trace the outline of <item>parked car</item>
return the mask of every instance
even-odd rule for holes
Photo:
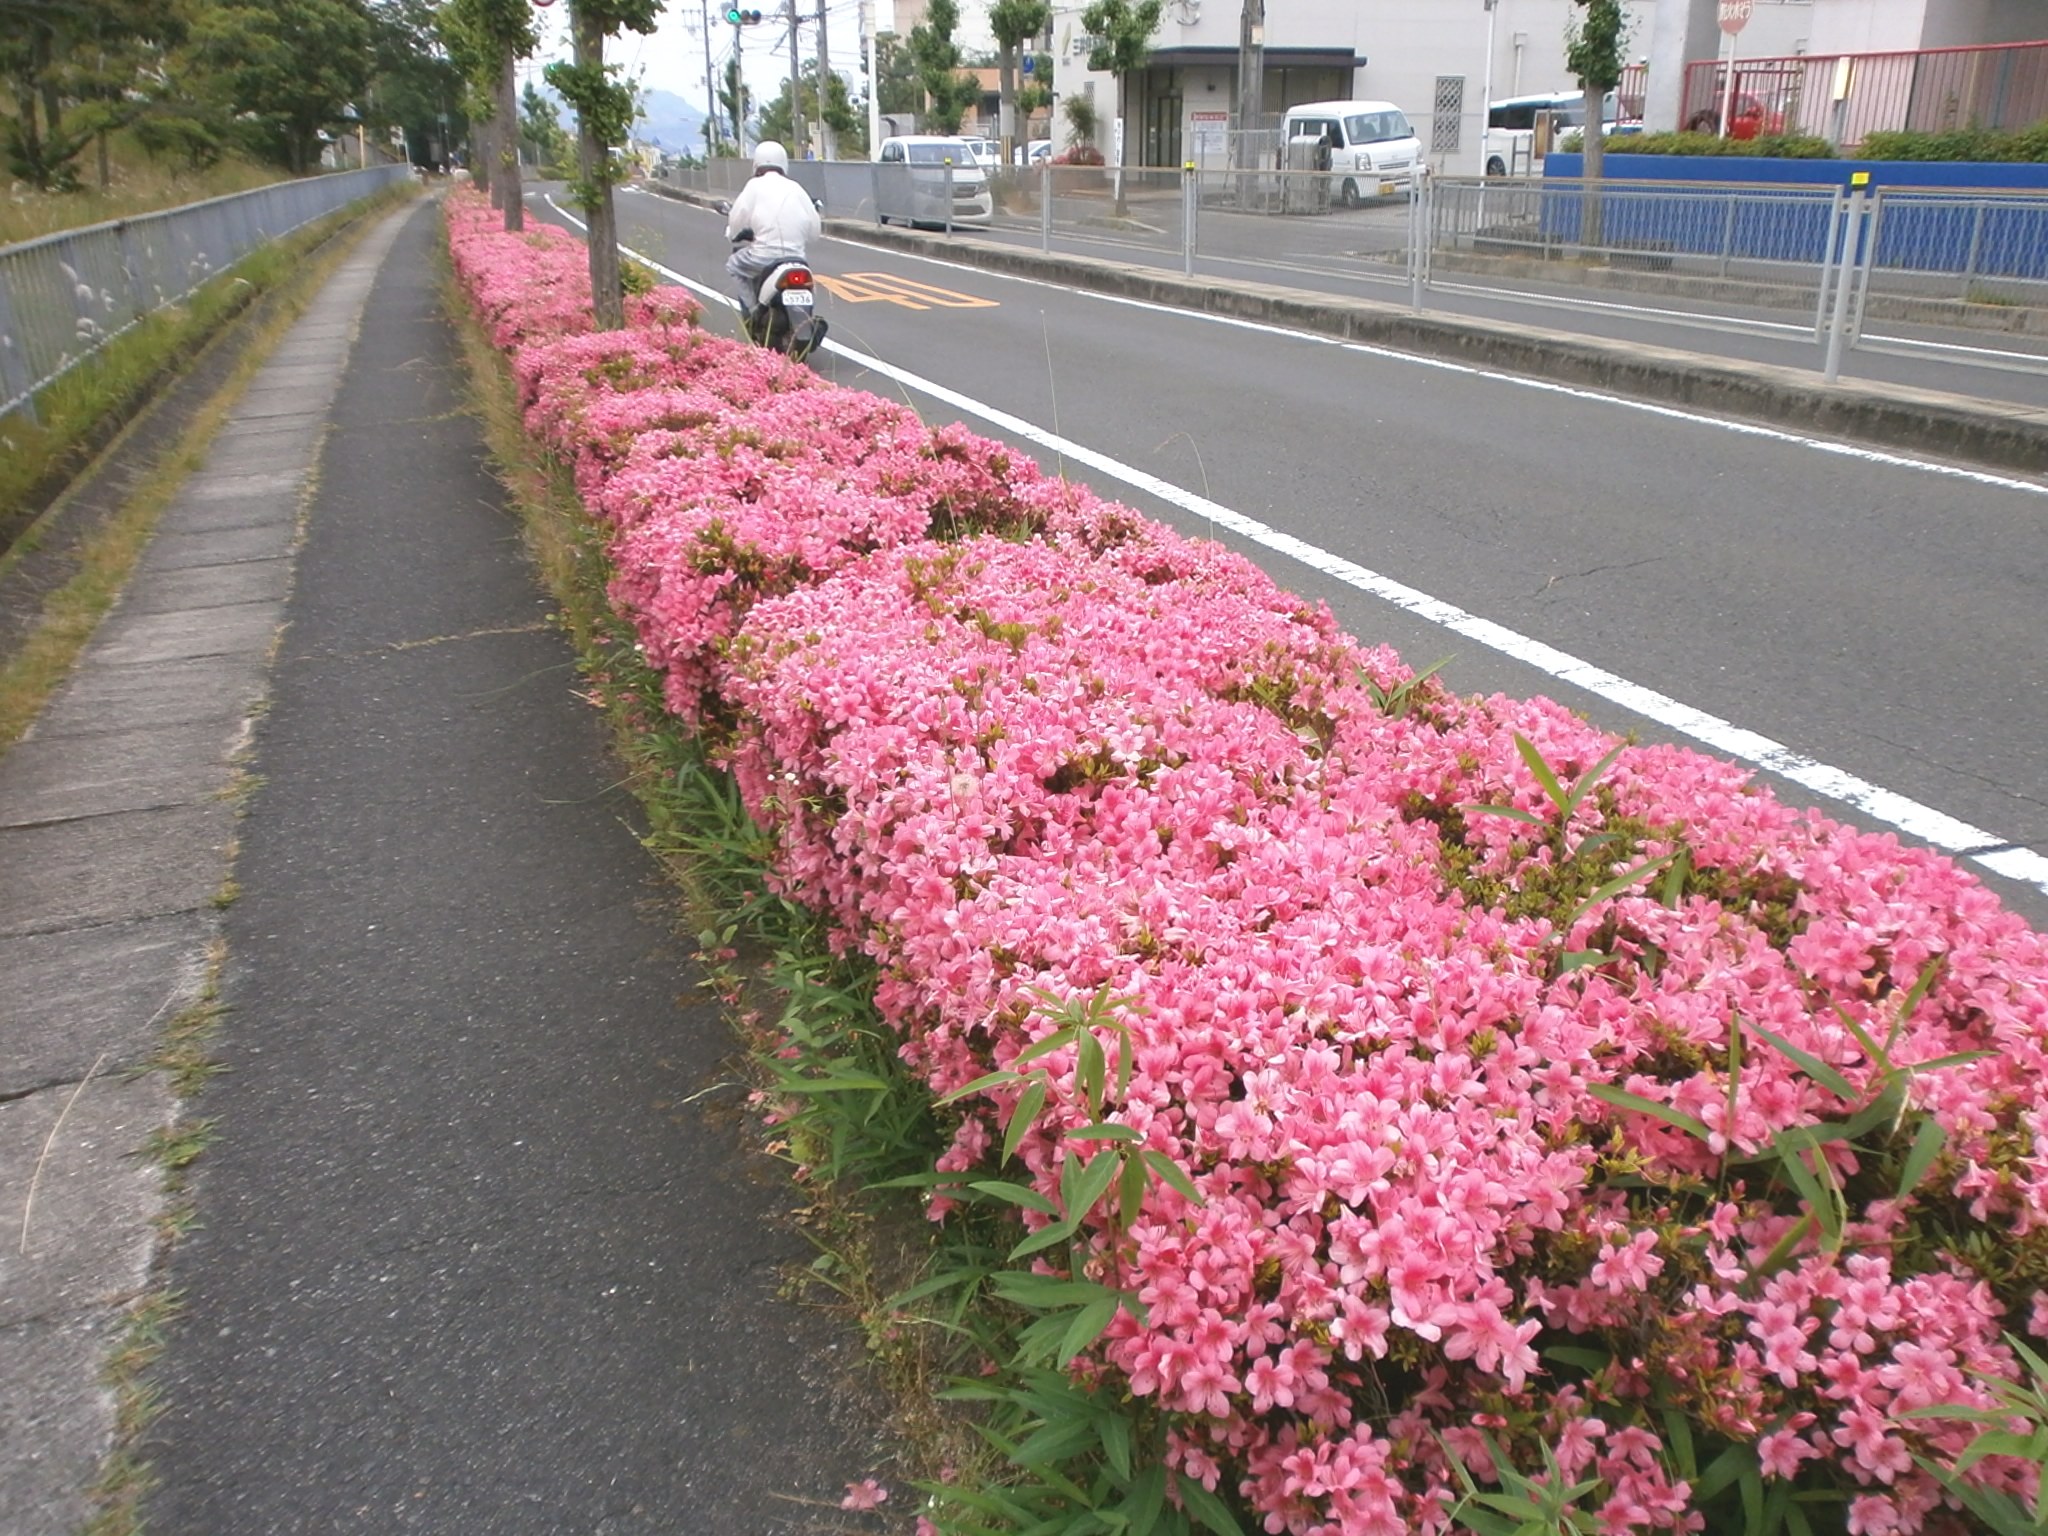
[[[1033,141],[1026,145],[1021,145],[1013,152],[1015,163],[1022,167],[1036,167],[1044,165],[1053,158],[1053,144],[1050,139]]]
[[[978,137],[963,137],[962,141],[966,146],[975,163],[986,173],[993,172],[1000,167],[999,147],[994,140]]]
[[[1405,192],[1412,186],[1416,168],[1422,157],[1420,143],[1403,111],[1390,102],[1369,100],[1311,102],[1286,109],[1281,138],[1287,145],[1298,139],[1319,140],[1327,149],[1332,192],[1346,207],[1355,207],[1366,198]]]
[[[906,135],[885,138],[875,154],[882,169],[877,178],[877,219],[883,224],[897,219],[911,226],[984,225],[992,221],[993,203],[986,173],[962,137]],[[950,208],[946,195],[950,183]]]

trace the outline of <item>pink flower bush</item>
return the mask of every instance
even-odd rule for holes
[[[1189,1176],[1200,1201],[1155,1180],[1129,1220],[1110,1199],[1079,1224],[1076,1270],[1136,1298],[1074,1367],[1166,1415],[1177,1470],[1243,1500],[1276,1536],[1348,1536],[1447,1529],[1458,1486],[1449,1457],[1490,1480],[1496,1443],[1527,1469],[1547,1443],[1568,1479],[1594,1479],[1605,1530],[1704,1530],[1667,1426],[1676,1412],[1706,1444],[1748,1447],[1762,1476],[1839,1492],[1853,1533],[1964,1529],[1956,1504],[1924,1465],[1953,1463],[1977,1427],[1918,1409],[1994,1403],[1984,1379],[2018,1377],[2006,1334],[2044,1331],[2048,1269],[2048,945],[1950,861],[1781,805],[1737,767],[1678,747],[1625,748],[1552,702],[1457,698],[1348,636],[1247,562],[1040,473],[1004,447],[693,329],[687,300],[654,295],[624,333],[591,334],[568,241],[498,234],[474,198],[449,199],[455,267],[518,377],[532,432],[574,469],[587,506],[612,530],[613,596],[681,717],[700,728],[776,845],[775,879],[832,919],[838,942],[871,958],[904,1061],[941,1097],[1007,1067],[1059,1027],[1044,999],[1114,995],[1133,1070],[1107,1115]],[[1029,1064],[1048,1093],[1018,1152],[1028,1179],[1054,1205],[1094,1113],[1073,1041]],[[962,1098],[943,1170],[991,1178],[1023,1072]],[[2039,1469],[2000,1455],[1970,1466],[1971,1482],[2030,1497]],[[1530,762],[1567,784],[1607,766],[1566,806]]]

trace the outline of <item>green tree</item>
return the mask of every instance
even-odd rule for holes
[[[834,71],[827,74],[826,103],[823,120],[832,130],[841,146],[866,151],[866,124],[854,107],[845,80]],[[793,137],[789,82],[785,80],[777,97],[761,111],[760,137],[790,143]],[[814,58],[801,65],[799,109],[806,120],[816,124],[820,119],[818,100],[818,65]]]
[[[999,132],[1003,165],[1009,165],[1019,132],[1019,118],[1016,80],[1018,61],[1024,45],[1044,33],[1052,12],[1048,0],[992,0],[988,13],[989,23],[998,45],[999,95]]]
[[[1604,98],[1621,82],[1628,25],[1620,0],[1573,0],[1579,12],[1568,25],[1566,39],[1566,64],[1584,91],[1586,125],[1583,136],[1584,176],[1590,182],[1604,178]],[[1598,247],[1602,240],[1602,210],[1597,197],[1589,195],[1584,201],[1582,244]]]
[[[462,76],[441,37],[435,0],[378,0],[371,9],[373,82],[370,91],[369,121],[379,129],[400,129],[413,162],[424,165],[446,152],[442,122],[452,119],[456,129],[467,129],[461,110],[464,92]]]
[[[111,130],[136,119],[151,105],[163,47],[176,31],[174,15],[164,0],[0,0],[0,78],[8,86],[15,110],[0,123],[0,142],[10,173],[39,190],[69,190],[78,184],[76,160],[88,143],[100,141],[100,182],[108,181],[106,137]]]
[[[487,183],[494,204],[502,209],[507,232],[523,230],[523,200],[518,153],[520,131],[516,85],[516,59],[532,54],[537,42],[530,5],[524,0],[450,0],[443,13],[443,30],[471,89],[471,96],[484,110],[490,124],[490,149],[479,159],[487,163]]]
[[[567,168],[573,162],[574,150],[573,141],[561,122],[557,107],[529,82],[520,97],[522,142],[533,145],[537,165],[551,175]]]
[[[881,113],[895,115],[920,113],[923,107],[924,94],[915,61],[904,39],[893,33],[884,32],[876,37],[876,53],[879,83],[872,86],[879,94],[878,106]]]
[[[745,148],[745,124],[753,111],[753,96],[751,90],[742,80],[740,60],[736,56],[727,61],[719,87],[719,109],[731,127],[731,141],[737,148]]]
[[[569,0],[574,62],[549,64],[545,78],[578,113],[578,176],[572,191],[585,213],[595,323],[599,330],[621,329],[624,324],[623,294],[613,193],[619,170],[611,150],[626,141],[637,111],[633,92],[603,61],[604,40],[628,29],[645,37],[655,30],[662,0]]]
[[[961,54],[951,35],[960,21],[956,0],[930,0],[924,23],[913,29],[909,39],[909,52],[924,96],[928,130],[940,134],[957,133],[968,107],[977,97],[980,89],[972,77],[959,73]]]
[[[1146,63],[1151,38],[1159,24],[1164,6],[1160,0],[1096,0],[1083,12],[1082,25],[1086,32],[1097,40],[1089,55],[1088,66],[1092,71],[1113,73],[1117,84],[1117,121],[1124,127],[1125,154],[1119,155],[1115,175],[1115,211],[1121,216],[1126,210],[1123,162],[1128,155],[1127,90],[1128,76]]]
[[[317,162],[322,131],[343,118],[343,108],[362,100],[371,75],[371,25],[362,0],[212,0],[197,7],[190,24],[189,51],[198,89],[246,130],[252,148],[299,174]]]

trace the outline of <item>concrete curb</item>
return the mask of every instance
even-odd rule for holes
[[[1174,307],[1279,325],[1677,406],[1682,409],[2033,474],[2048,463],[2048,411],[1947,392],[1863,382],[1824,385],[1814,373],[1767,364],[1738,362],[1677,349],[1616,342],[1515,323],[1414,313],[1398,305],[1339,298],[1276,285],[1230,284],[1096,258],[1031,251],[964,237],[921,234],[851,220],[827,219],[826,231],[837,238],[961,261],[988,269]],[[656,187],[660,195],[699,206],[715,206],[709,195]]]

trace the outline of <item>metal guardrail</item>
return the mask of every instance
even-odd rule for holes
[[[410,167],[398,163],[292,181],[163,211],[71,230],[0,249],[0,419],[18,411],[34,421],[36,394],[150,315],[179,302],[260,246],[412,175]]]
[[[1761,310],[1802,313],[1830,370],[1846,350],[1890,345],[1862,333],[1870,312],[1931,327],[1980,330],[2048,308],[2048,194],[1888,188],[1868,193],[1829,186],[1437,177],[1348,211],[1331,196],[1331,174],[1266,168],[1173,170],[1046,166],[1004,170],[991,178],[992,215],[950,228],[1057,251],[1254,281],[1290,274],[1400,287],[1412,308],[1425,309],[1434,283],[1476,269],[1551,306],[1598,302],[1617,287],[1660,294],[1713,329],[1759,326],[1782,336],[1785,323],[1755,318]],[[928,189],[915,204],[901,167],[857,162],[797,162],[790,173],[837,218],[911,222],[941,230],[949,199]],[[2048,374],[2048,335],[2037,324],[2000,346],[2000,368]],[[751,172],[745,161],[727,161],[669,178],[669,183],[729,196]],[[1982,361],[1982,350],[1923,336],[1912,341],[1914,356]]]

